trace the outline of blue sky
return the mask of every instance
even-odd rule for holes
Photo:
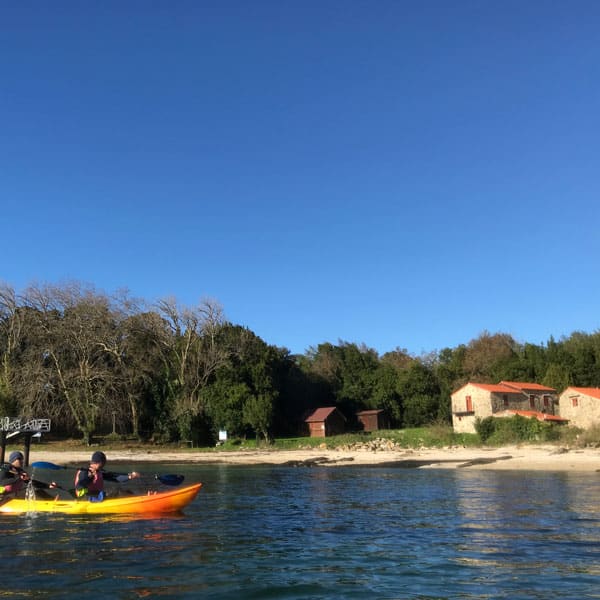
[[[600,114],[600,6],[597,2],[509,1],[232,1],[107,1],[101,2],[5,2],[0,9],[0,201],[2,248],[0,279],[22,290],[29,282],[83,281],[109,293],[123,287],[149,302],[169,295],[190,306],[207,296],[221,302],[228,320],[248,327],[267,342],[300,353],[325,341],[364,343],[382,354],[401,347],[416,355],[468,342],[483,331],[511,333],[518,341],[539,344],[577,331],[595,332],[600,326],[599,146]]]

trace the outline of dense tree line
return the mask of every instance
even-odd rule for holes
[[[417,426],[437,422],[450,422],[450,393],[467,382],[534,381],[562,390],[569,385],[600,386],[600,333],[575,333],[558,341],[551,338],[546,344],[517,343],[509,334],[485,332],[467,344],[416,357],[399,348],[381,356],[371,348],[346,342],[320,344],[301,355],[292,355],[287,349],[271,346],[245,327],[227,322],[218,303],[207,299],[195,307],[180,306],[174,299],[164,299],[150,306],[124,292],[110,296],[80,283],[57,285],[33,285],[18,294],[10,284],[0,284],[0,416],[50,417],[54,433],[80,436],[89,443],[94,435],[111,433],[158,441],[192,440],[199,444],[213,444],[220,429],[226,429],[230,435],[264,437],[300,434],[303,420],[311,408],[337,405],[352,426],[357,426],[356,411],[380,407],[387,411],[395,427]]]

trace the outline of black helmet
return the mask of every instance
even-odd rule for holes
[[[106,462],[106,457],[104,453],[100,451],[95,451],[92,455],[90,462],[93,463],[101,463],[103,466]]]

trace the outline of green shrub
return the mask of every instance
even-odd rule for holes
[[[491,445],[501,445],[514,443],[538,441],[554,441],[560,438],[560,432],[557,425],[540,421],[536,419],[527,418],[516,414],[514,417],[489,417],[476,421],[475,428],[482,441]]]
[[[499,419],[492,417],[488,417],[483,419],[479,418],[476,419],[475,426],[476,431],[480,438],[484,443],[495,433],[496,429],[496,423]]]

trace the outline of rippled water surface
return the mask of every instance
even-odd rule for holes
[[[317,468],[153,465],[161,473],[185,473],[187,481],[203,481],[204,488],[182,516],[151,520],[105,517],[45,515],[1,516],[4,533],[1,543],[5,576],[0,596],[46,598],[114,597],[119,598],[419,598],[508,598],[569,599],[600,598],[600,474],[395,469],[351,467]],[[149,465],[131,465],[146,471]]]

